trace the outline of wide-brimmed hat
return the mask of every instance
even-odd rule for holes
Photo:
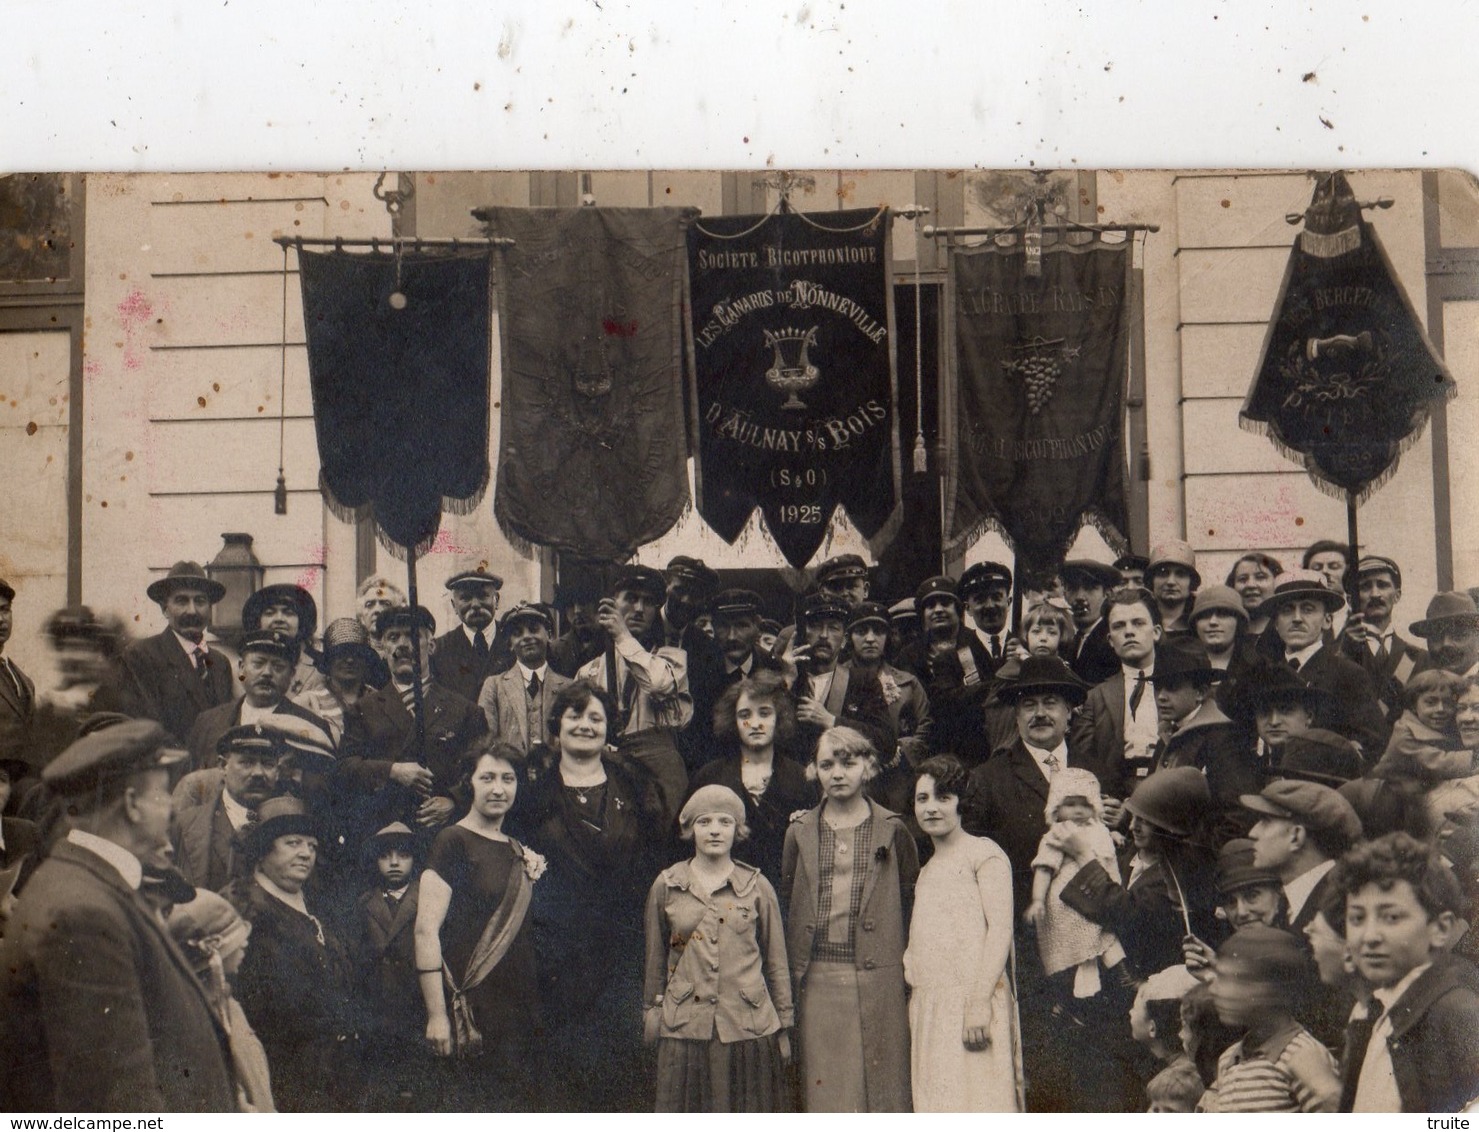
[[[1162,642],[1156,646],[1154,668],[1149,680],[1154,686],[1176,683],[1208,684],[1219,681],[1225,676],[1224,672],[1212,666],[1206,649],[1198,643],[1180,640],[1171,642]]]
[[[92,793],[106,784],[145,770],[174,766],[188,756],[158,723],[151,720],[129,720],[83,736],[75,741],[42,770],[41,779],[56,793],[70,798]]]
[[[1145,580],[1149,582],[1160,567],[1176,565],[1185,568],[1191,576],[1191,589],[1200,588],[1201,578],[1196,565],[1196,555],[1190,544],[1183,540],[1168,540],[1153,548],[1144,571]]]
[[[1235,838],[1226,842],[1219,851],[1216,875],[1216,886],[1220,896],[1228,896],[1244,888],[1255,886],[1281,886],[1280,876],[1273,869],[1259,867],[1254,864],[1255,846],[1253,840],[1246,838]]]
[[[1252,724],[1260,708],[1268,704],[1293,701],[1303,703],[1313,715],[1320,715],[1331,704],[1331,697],[1324,689],[1314,686],[1285,664],[1270,660],[1261,660],[1237,678],[1228,711],[1233,718]]]
[[[1317,601],[1325,605],[1327,612],[1334,612],[1345,606],[1345,598],[1339,591],[1331,589],[1326,585],[1322,574],[1312,570],[1299,569],[1286,571],[1275,579],[1275,589],[1259,606],[1260,616],[1274,616],[1282,605],[1295,601],[1305,599]]]
[[[1279,777],[1313,782],[1337,788],[1347,782],[1362,777],[1365,772],[1361,753],[1351,741],[1331,731],[1319,728],[1312,728],[1301,734],[1289,737],[1280,753],[1280,762],[1274,773]]]
[[[1065,585],[1070,585],[1073,578],[1082,578],[1092,585],[1102,586],[1107,589],[1112,589],[1122,584],[1122,576],[1120,571],[1111,565],[1090,559],[1081,558],[1065,560],[1059,570],[1059,576]]]
[[[1278,779],[1267,784],[1260,793],[1240,795],[1240,805],[1258,814],[1289,820],[1313,829],[1337,832],[1349,843],[1353,843],[1363,835],[1360,819],[1348,800],[1334,788],[1314,782],[1292,779]]]
[[[1448,591],[1435,594],[1428,605],[1425,618],[1410,625],[1409,629],[1415,635],[1427,638],[1435,635],[1447,626],[1458,625],[1470,628],[1479,628],[1479,608],[1469,593],[1458,591]]]
[[[1211,797],[1205,776],[1194,767],[1175,767],[1154,772],[1138,784],[1125,804],[1126,811],[1165,832],[1178,837],[1190,837],[1210,807]]]
[[[543,625],[550,633],[554,633],[554,617],[552,611],[544,603],[519,601],[505,611],[499,622],[500,632],[507,634],[513,625],[520,621],[531,621]]]
[[[370,644],[370,633],[356,617],[337,618],[325,627],[322,643],[322,655],[315,665],[322,672],[327,673],[331,661],[340,655],[351,653],[359,655],[367,665],[373,667],[379,656]]]
[[[1198,589],[1188,621],[1193,626],[1200,615],[1212,612],[1225,612],[1235,615],[1245,626],[1249,620],[1248,613],[1240,596],[1229,586],[1218,584]]]
[[[258,823],[243,829],[243,849],[248,860],[256,862],[267,852],[276,838],[296,833],[317,836],[318,828],[306,805],[300,798],[289,795],[279,795],[268,799],[258,806]]]
[[[295,584],[279,583],[263,587],[248,597],[242,608],[241,621],[244,630],[254,630],[260,627],[261,617],[266,607],[273,604],[287,603],[296,607],[299,623],[297,638],[300,642],[310,641],[317,627],[317,609],[315,600],[307,590]]]
[[[1004,565],[997,562],[987,561],[971,565],[963,573],[957,585],[956,592],[962,599],[981,590],[1000,587],[1011,591],[1013,577],[1010,569]]]
[[[165,603],[171,594],[182,588],[202,590],[213,605],[225,596],[225,587],[220,583],[208,577],[203,567],[194,561],[182,560],[175,563],[164,577],[156,580],[147,587],[146,593],[149,598],[159,604]]]
[[[477,568],[456,573],[447,579],[444,587],[450,592],[464,586],[475,585],[487,585],[497,590],[501,590],[504,580],[499,576],[488,571],[485,566],[479,565]]]
[[[434,616],[425,607],[417,605],[414,609],[408,606],[400,606],[392,607],[381,612],[376,622],[375,635],[377,639],[382,639],[390,628],[420,628],[432,633],[436,632],[436,622]]]
[[[1022,661],[1017,675],[1013,680],[1001,680],[997,690],[997,698],[1004,702],[1015,704],[1018,699],[1030,693],[1049,691],[1059,693],[1072,704],[1082,704],[1091,686],[1076,675],[1063,660],[1053,656],[1030,656]]]
[[[826,560],[816,569],[815,584],[819,586],[830,582],[868,578],[868,567],[863,558],[856,554],[849,553],[835,556]]]

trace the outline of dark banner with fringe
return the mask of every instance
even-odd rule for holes
[[[1315,484],[1330,494],[1364,500],[1395,471],[1401,451],[1419,436],[1433,405],[1457,392],[1455,383],[1426,334],[1372,226],[1365,222],[1345,176],[1338,173],[1321,178],[1306,214],[1306,226],[1293,246],[1255,379],[1241,414],[1242,427],[1268,435],[1285,455],[1302,462]]]
[[[690,210],[580,207],[571,209],[498,207],[477,211],[489,236],[513,238],[514,245],[500,249],[499,299],[502,346],[502,414],[495,515],[510,537],[592,558],[621,560],[670,529],[688,504],[687,432],[683,398],[682,341],[683,226]]]
[[[757,507],[787,562],[799,570],[817,553],[839,504],[877,553],[897,527],[901,477],[896,408],[889,239],[891,218],[887,208],[810,214],[779,212],[771,215],[704,219],[689,229],[688,252],[697,424],[697,507],[708,524],[733,544]]]
[[[299,248],[300,274],[322,490],[331,509],[343,520],[373,519],[381,543],[401,557],[409,547],[423,553],[436,537],[443,508],[466,513],[479,503],[489,478],[490,254],[312,252]]]
[[[1124,400],[1128,368],[1129,313],[1126,298],[1131,245],[1096,243],[1058,246],[1043,251],[1040,274],[1029,274],[1022,246],[951,248],[946,302],[953,373],[945,384],[946,422],[953,421],[955,439],[947,460],[945,495],[947,545],[960,552],[989,528],[998,530],[1016,552],[1021,573],[1030,578],[1057,568],[1085,522],[1091,522],[1116,550],[1127,549],[1126,471],[1122,444]]]

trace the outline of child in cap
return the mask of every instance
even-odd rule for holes
[[[1336,1112],[1340,1097],[1340,1076],[1333,1056],[1293,1017],[1304,991],[1318,979],[1308,952],[1292,933],[1254,922],[1233,933],[1217,951],[1211,994],[1218,1015],[1225,1024],[1244,1027],[1244,1037],[1225,1050],[1218,1062],[1217,1076],[1198,1107],[1206,1112]]]
[[[1114,935],[1062,902],[1061,894],[1083,865],[1066,855],[1061,844],[1068,827],[1075,827],[1089,838],[1095,859],[1117,883],[1120,879],[1115,845],[1103,819],[1103,805],[1098,780],[1088,769],[1064,767],[1051,778],[1045,814],[1050,829],[1043,835],[1033,862],[1032,898],[1022,917],[1036,928],[1039,953],[1048,976],[1064,975],[1054,981],[1073,998],[1090,998],[1100,993],[1100,964],[1107,970],[1123,962],[1126,955]]]
[[[365,1003],[376,1042],[391,1055],[398,1045],[419,1047],[425,1014],[417,976],[414,952],[414,930],[418,907],[419,874],[418,845],[413,831],[402,822],[393,822],[381,829],[366,842],[365,857],[374,861],[374,883],[359,896],[360,929],[363,941],[361,978]],[[389,1055],[380,1063],[388,1065]]]
[[[1150,1112],[1191,1112],[1205,1087],[1182,1041],[1181,1005],[1183,996],[1200,984],[1184,966],[1175,966],[1156,973],[1140,985],[1129,1013],[1131,1036],[1149,1051],[1163,1067],[1147,1084],[1146,1091]]]

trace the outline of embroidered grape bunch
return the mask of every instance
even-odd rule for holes
[[[1065,349],[1066,339],[1047,340],[1039,336],[1011,348],[1018,356],[1003,362],[1003,369],[1022,380],[1028,408],[1032,415],[1038,415],[1052,398],[1057,381],[1061,374],[1063,361],[1078,356],[1078,349]]]

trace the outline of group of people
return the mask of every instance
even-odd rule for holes
[[[1173,541],[1112,563],[1073,558],[1037,589],[991,561],[927,580],[901,601],[875,601],[868,565],[854,554],[824,561],[786,623],[698,559],[612,567],[608,582],[501,608],[503,581],[481,566],[447,581],[448,629],[383,576],[364,580],[355,614],[323,626],[306,589],[270,584],[247,599],[234,650],[208,633],[223,587],[186,561],[147,587],[167,623],[158,635],[129,643],[120,622],[77,606],[47,620],[61,685],[42,692],[4,653],[16,591],[0,580],[0,1101],[10,1110],[124,1110],[1195,1111],[1459,1111],[1479,1097],[1479,676],[1479,609],[1471,592],[1441,592],[1400,636],[1401,566],[1330,541],[1313,544],[1295,567],[1249,552],[1220,584],[1203,584],[1191,546]]]

